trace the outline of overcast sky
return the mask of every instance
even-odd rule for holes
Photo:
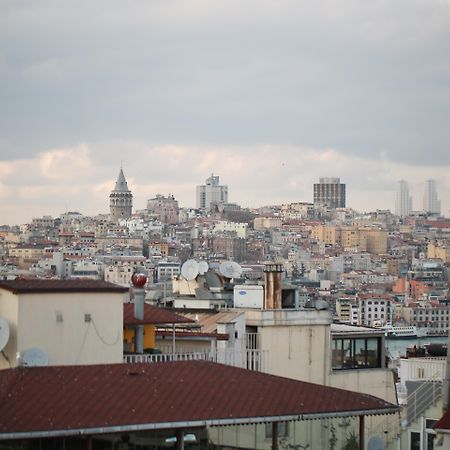
[[[46,1],[0,0],[0,224],[23,223],[45,214],[57,216],[67,210],[91,214],[109,212],[109,196],[121,165],[134,195],[134,208],[142,209],[154,194],[174,194],[182,206],[195,206],[195,188],[213,172],[229,187],[229,201],[252,207],[292,201],[312,201],[312,185],[322,176],[337,176],[347,185],[347,205],[361,211],[394,208],[396,182],[403,178],[409,182],[415,210],[421,210],[425,179],[436,179],[444,214],[450,213],[450,2],[446,0],[327,1],[239,0]]]

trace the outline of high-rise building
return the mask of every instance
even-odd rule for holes
[[[196,207],[203,209],[211,209],[212,206],[228,202],[228,185],[219,185],[219,176],[214,176],[214,174],[210,174],[212,175],[206,179],[205,185],[200,185],[196,187]]]
[[[408,184],[405,180],[399,180],[398,185],[396,196],[395,214],[402,218],[403,218],[411,214],[412,208],[412,198],[409,193],[409,189]]]
[[[130,218],[132,215],[132,202],[133,196],[131,192],[128,188],[127,182],[124,176],[122,168],[121,168],[114,188],[111,192],[110,197],[110,218],[111,222],[118,222],[119,219],[126,218]]]
[[[320,178],[318,184],[314,184],[314,205],[325,205],[332,209],[341,208],[346,208],[346,185],[340,183],[340,178]]]
[[[423,210],[428,213],[435,214],[440,214],[441,210],[441,203],[438,199],[436,187],[436,181],[432,179],[426,180],[423,202]]]

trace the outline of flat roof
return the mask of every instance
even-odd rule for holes
[[[5,289],[15,294],[34,293],[76,292],[99,292],[122,293],[128,292],[129,288],[121,286],[101,280],[77,279],[67,279],[62,280],[56,279],[17,279],[13,280],[8,280],[0,281],[0,289]]]

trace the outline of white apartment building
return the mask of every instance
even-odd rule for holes
[[[214,204],[227,203],[228,201],[228,185],[219,185],[219,176],[214,176],[214,174],[210,174],[212,175],[206,179],[205,185],[198,185],[196,189],[196,207],[200,209],[210,209]]]
[[[247,239],[248,225],[247,223],[239,223],[224,221],[220,221],[216,224],[215,224],[213,232],[228,232],[235,233],[238,238]]]
[[[393,311],[390,299],[375,295],[367,295],[358,299],[359,319],[358,324],[364,326],[374,326],[374,323],[379,323],[384,324],[392,321]]]

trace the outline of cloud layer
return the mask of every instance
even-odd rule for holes
[[[49,195],[39,206],[56,209],[87,200],[77,193],[114,178],[122,159],[127,173],[148,196],[152,190],[179,192],[188,204],[188,186],[202,183],[212,169],[230,186],[230,191],[250,195],[239,202],[249,205],[262,198],[281,200],[310,198],[310,186],[317,176],[336,175],[349,184],[349,200],[359,201],[357,196],[366,191],[373,207],[392,207],[394,180],[405,178],[418,187],[428,177],[437,178],[444,203],[449,204],[448,189],[450,126],[450,6],[448,0],[377,0],[373,2],[317,0],[312,1],[234,0],[164,0],[124,2],[119,0],[65,1],[63,6],[55,0],[28,2],[0,0],[0,161],[0,194],[4,203],[0,222],[13,221],[22,196],[32,195],[35,183]],[[269,192],[252,194],[243,188],[266,177],[260,188]],[[147,166],[148,179],[142,166],[129,161],[135,157],[160,168],[156,174]],[[66,192],[59,191],[71,174],[78,174]],[[7,176],[12,169],[16,177]]]

